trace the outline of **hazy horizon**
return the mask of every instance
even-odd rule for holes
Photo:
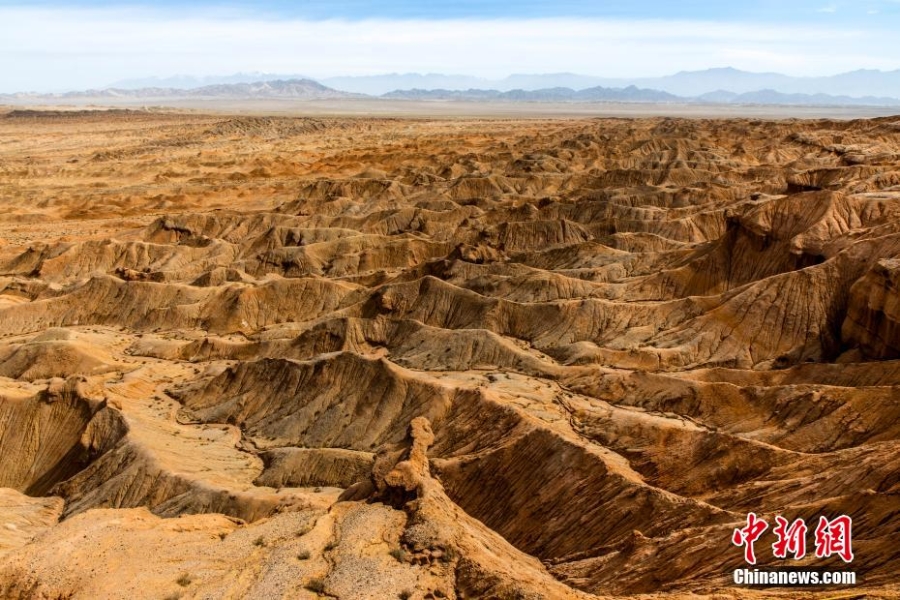
[[[316,79],[396,73],[442,73],[496,79],[518,73],[569,73],[608,78],[654,77],[727,66],[756,73],[781,73],[792,76],[824,76],[862,69],[890,71],[900,68],[900,46],[894,39],[900,16],[900,0],[759,2],[750,8],[698,0],[676,6],[658,1],[597,3],[578,1],[552,3],[529,0],[515,5],[497,1],[437,3],[399,1],[376,3],[353,0],[290,3],[271,0],[259,3],[202,1],[186,7],[177,2],[127,3],[96,1],[0,2],[0,66],[4,71],[0,92],[51,92],[105,87],[117,81],[146,78],[224,76],[244,72],[299,74]]]

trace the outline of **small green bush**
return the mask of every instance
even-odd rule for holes
[[[395,548],[390,551],[390,555],[399,562],[406,562],[407,556],[407,551],[401,548]]]

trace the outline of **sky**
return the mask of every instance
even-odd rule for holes
[[[724,66],[759,72],[778,72],[794,75],[829,75],[861,68],[900,70],[900,0],[766,0],[734,2],[719,0],[545,0],[428,2],[340,0],[230,2],[203,0],[188,3],[163,0],[138,2],[38,0],[29,2],[0,0],[0,91],[58,91],[104,87],[118,80],[179,75],[207,76],[251,72],[304,75],[317,78],[401,72],[464,74],[497,79],[510,74],[567,72],[608,77],[649,77]]]

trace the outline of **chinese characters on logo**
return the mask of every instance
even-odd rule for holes
[[[797,519],[789,526],[787,520],[780,516],[776,516],[776,521],[777,525],[773,531],[778,539],[772,546],[775,558],[783,559],[787,558],[788,553],[792,553],[796,560],[802,559],[806,554],[806,536],[808,529],[805,523],[802,519]]]
[[[768,527],[767,523],[756,516],[756,514],[751,512],[747,517],[747,526],[741,529],[735,529],[732,538],[733,544],[739,547],[744,546],[745,561],[749,564],[754,565],[757,563],[754,548],[754,544],[762,535]]]
[[[848,516],[843,515],[831,520],[821,516],[814,533],[815,545],[815,556],[821,559],[837,555],[846,563],[852,562],[854,558],[852,550],[852,519]],[[808,528],[802,518],[791,522],[781,516],[775,516],[776,525],[772,531],[777,540],[771,545],[774,557],[785,560],[790,554],[798,561],[807,555],[806,539]],[[744,558],[748,564],[755,565],[757,561],[754,545],[769,528],[769,524],[754,513],[748,513],[746,527],[733,530],[732,543],[736,546],[744,548]]]
[[[822,516],[815,531],[816,551],[816,558],[826,558],[836,554],[846,563],[850,563],[853,559],[851,529],[852,531],[852,519],[847,516],[841,516],[831,521]]]

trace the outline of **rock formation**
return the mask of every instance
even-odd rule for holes
[[[0,117],[0,199],[0,584],[2,598],[598,598],[622,596],[789,598],[797,591],[735,588],[730,573],[745,563],[730,537],[752,511],[768,519],[852,515],[859,597],[897,596],[900,472],[900,125],[896,119],[844,121],[678,120],[455,120],[253,118],[132,112],[63,114],[38,112],[25,119]],[[843,570],[841,559],[809,556],[798,565]],[[844,589],[803,590],[805,597],[840,598]],[[761,543],[761,566],[780,564]]]

